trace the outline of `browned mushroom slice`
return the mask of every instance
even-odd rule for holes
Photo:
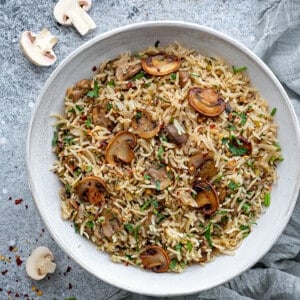
[[[147,57],[146,59],[142,60],[142,66],[143,70],[149,74],[157,76],[161,76],[169,74],[173,72],[177,71],[180,65],[180,58],[174,55],[169,55],[165,53],[161,53],[153,55]]]
[[[105,185],[104,181],[99,178],[95,176],[89,176],[84,178],[76,185],[75,189],[77,193],[81,200],[90,202],[92,204],[97,204],[104,201],[104,196],[103,194],[105,190]]]
[[[91,88],[91,83],[92,81],[87,79],[83,79],[76,83],[74,87],[70,88],[67,89],[67,94],[66,92],[67,97],[71,99],[73,102],[77,101],[81,98],[85,96]]]
[[[219,94],[213,89],[211,88],[207,88],[203,89],[198,87],[192,87],[189,91],[188,95],[188,99],[191,106],[197,111],[202,114],[206,116],[212,117],[217,116],[221,114],[225,108],[225,103],[223,99],[219,98]]]
[[[239,151],[235,151],[237,150],[231,147],[230,150],[234,155],[251,155],[252,151],[252,144],[246,138],[242,136],[238,136],[232,140],[232,144],[235,148],[239,149]]]
[[[167,171],[165,167],[150,167],[146,173],[150,175],[151,179],[150,180],[152,185],[155,185],[156,189],[159,190],[163,190],[172,184],[172,182],[168,176],[168,175]]]
[[[92,120],[95,125],[98,125],[109,128],[113,125],[113,123],[106,115],[107,112],[106,105],[102,104],[98,104],[92,108]]]
[[[153,121],[150,114],[144,110],[138,110],[131,123],[131,127],[135,130],[132,132],[143,138],[151,138],[155,136],[160,130],[160,126],[157,122]]]
[[[188,82],[190,78],[189,73],[185,71],[179,71],[179,84],[182,89]]]
[[[197,194],[196,195],[195,200],[197,203],[198,207],[204,215],[211,215],[218,209],[219,203],[219,199],[217,194],[215,190],[212,185],[205,181],[196,180],[193,184],[193,188]]]
[[[186,143],[187,139],[188,138],[186,134],[179,134],[177,129],[172,123],[171,125],[167,125],[162,132],[166,135],[169,141],[176,144],[176,145],[181,146]]]
[[[104,209],[102,215],[104,217],[104,221],[102,225],[101,223],[102,229],[100,229],[100,233],[101,231],[105,237],[109,238],[115,233],[121,230],[122,222],[122,220],[120,214],[118,210],[114,208],[108,209]]]
[[[141,69],[142,68],[141,65],[140,61],[136,62],[128,61],[130,62],[125,62],[117,67],[115,74],[118,81],[123,81],[128,80],[138,73]]]
[[[135,157],[133,149],[135,148],[136,144],[136,136],[133,134],[129,132],[123,131],[121,131],[114,136],[107,146],[105,155],[106,159],[109,164],[115,165],[120,162],[122,163],[129,164],[134,158]]]
[[[169,257],[165,250],[161,247],[156,245],[150,245],[152,246],[147,246],[145,250],[140,254],[140,257],[142,261],[142,263],[145,269],[150,269],[153,271],[158,273],[167,272],[169,267],[170,261]]]
[[[217,174],[218,170],[215,165],[215,163],[214,159],[212,155],[208,154],[207,154],[198,153],[192,156],[191,156],[188,162],[188,166],[190,174],[193,175],[197,174],[197,176],[203,180],[207,180],[213,177]]]

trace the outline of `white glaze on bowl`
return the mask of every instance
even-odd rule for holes
[[[296,201],[300,182],[300,167],[299,130],[295,113],[283,88],[270,70],[260,59],[244,46],[225,35],[205,27],[189,23],[166,21],[164,22],[151,22],[129,25],[103,34],[84,44],[63,61],[48,79],[40,93],[29,127],[26,160],[30,186],[36,204],[40,214],[53,237],[64,251],[85,269],[104,281],[124,289],[143,294],[161,296],[165,296],[189,294],[208,289],[223,283],[238,275],[256,263],[273,245],[284,229],[290,217]],[[116,57],[120,53],[130,50],[134,52],[154,44],[158,39],[162,46],[178,41],[185,47],[192,48],[205,55],[223,57],[229,65],[246,65],[253,85],[260,90],[262,95],[268,102],[271,108],[276,106],[277,110],[275,121],[279,123],[279,138],[284,158],[278,169],[279,181],[273,188],[271,206],[259,220],[253,231],[244,241],[234,256],[222,256],[203,267],[194,265],[181,274],[165,273],[159,274],[111,262],[108,255],[98,251],[93,244],[75,233],[71,223],[61,219],[58,191],[60,187],[58,177],[49,170],[55,158],[51,148],[51,142],[53,135],[52,121],[49,116],[54,113],[62,112],[64,95],[67,88],[82,78],[88,78],[93,75],[92,68],[105,60]]]

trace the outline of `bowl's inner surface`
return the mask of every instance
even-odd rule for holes
[[[86,269],[101,279],[125,289],[141,293],[155,295],[174,295],[191,293],[210,288],[232,278],[252,265],[268,250],[278,237],[287,222],[296,199],[299,179],[299,167],[295,162],[299,162],[299,141],[294,114],[281,87],[270,78],[274,76],[254,59],[248,51],[233,44],[228,39],[199,26],[176,23],[152,23],[152,24],[132,26],[124,31],[120,30],[111,35],[106,33],[103,38],[99,37],[82,47],[70,56],[55,72],[42,90],[29,133],[28,139],[27,162],[31,186],[37,206],[45,222],[54,238],[65,251]],[[70,223],[62,220],[60,216],[60,204],[58,192],[61,186],[56,175],[49,171],[55,159],[51,146],[53,131],[52,125],[54,120],[49,118],[52,113],[63,113],[63,100],[66,89],[80,79],[92,77],[93,73],[92,68],[105,60],[113,58],[128,50],[135,52],[154,44],[158,39],[162,46],[173,43],[177,41],[185,47],[194,49],[204,55],[222,57],[230,65],[247,66],[252,85],[258,89],[271,107],[277,107],[277,113],[275,119],[279,124],[279,139],[282,149],[284,160],[277,169],[279,177],[278,183],[273,187],[271,206],[263,216],[258,220],[258,224],[251,234],[246,238],[234,256],[222,256],[204,267],[198,266],[189,267],[184,273],[178,275],[169,273],[159,274],[119,264],[112,263],[107,255],[98,251],[93,244],[76,234]]]

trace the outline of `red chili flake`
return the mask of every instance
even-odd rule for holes
[[[216,125],[214,124],[210,124],[210,128],[212,129],[216,127]]]
[[[20,296],[17,292],[15,295],[16,298],[19,298]]]
[[[9,290],[10,291],[7,291],[8,296],[9,295],[13,292]]]
[[[87,120],[87,116],[82,116],[81,119],[82,121],[86,121]]]
[[[108,143],[106,141],[102,141],[99,146],[99,149],[103,149],[103,151],[106,147]]]
[[[5,270],[1,272],[2,275],[6,275],[6,274],[8,271],[9,270]]]
[[[160,129],[163,129],[165,126],[165,124],[163,123],[161,124],[160,125]]]
[[[19,256],[16,256],[16,263],[19,267],[23,262]]]
[[[68,288],[71,289],[72,289],[72,285],[73,284],[69,283]]]
[[[23,201],[23,199],[16,199],[15,202],[16,205],[18,205],[22,203]]]
[[[11,251],[11,253],[14,249],[14,247],[13,246],[9,246],[9,251]]]
[[[97,69],[97,67],[95,66],[93,66],[92,70],[94,73]]]
[[[133,86],[133,83],[132,82],[128,82],[126,86],[127,86],[128,90],[129,89]]]
[[[125,266],[128,266],[130,264],[127,262],[126,261]]]
[[[28,294],[24,294],[24,298],[29,298],[29,295]]]

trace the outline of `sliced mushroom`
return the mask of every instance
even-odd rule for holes
[[[146,173],[150,175],[151,179],[150,180],[152,185],[158,186],[160,190],[163,190],[172,184],[172,182],[168,175],[167,171],[165,167],[157,167],[151,166]]]
[[[134,75],[135,75],[142,69],[140,61],[139,61],[130,60],[123,63],[117,67],[115,74],[118,81],[123,81],[131,79]]]
[[[198,175],[196,176],[202,179],[200,180],[207,180],[213,177],[218,173],[218,169],[216,168],[214,159],[212,155],[210,154],[206,154],[198,153],[192,156],[191,156],[188,162],[189,173],[192,175]]]
[[[186,143],[186,142],[188,138],[186,134],[179,134],[177,129],[173,124],[169,124],[171,125],[167,125],[163,130],[162,133],[166,135],[169,141],[176,144],[176,145],[181,146]]]
[[[251,155],[252,151],[252,146],[251,142],[246,139],[246,138],[242,136],[239,136],[232,140],[232,144],[237,148],[240,149],[244,149],[243,151],[244,153],[240,155]]]
[[[48,273],[52,273],[55,271],[56,265],[56,264],[52,262],[54,259],[53,253],[47,247],[41,246],[33,250],[31,254],[28,258],[26,264],[26,271],[29,277],[30,277],[35,280],[40,280],[44,278]]]
[[[106,104],[97,104],[99,105],[95,105],[92,109],[92,120],[95,125],[99,125],[105,127],[109,129],[113,126],[113,121],[112,121],[106,116],[107,112],[107,109]]]
[[[131,127],[134,129],[133,132],[141,137],[146,139],[154,137],[160,130],[160,124],[158,124],[158,122],[153,121],[150,114],[144,110],[138,110],[131,123]]]
[[[121,131],[114,136],[107,146],[105,155],[106,159],[109,164],[115,165],[120,162],[122,163],[129,164],[134,158],[135,157],[133,149],[135,148],[137,143],[136,140],[136,136],[133,134],[129,132],[125,131]]]
[[[140,257],[142,261],[142,263],[145,269],[150,269],[154,272],[160,273],[165,272],[167,272],[169,267],[170,261],[169,257],[165,250],[161,247],[156,245],[150,245],[152,246],[147,246],[145,250],[140,254]]]
[[[169,74],[173,72],[177,71],[180,66],[180,58],[174,55],[170,55],[165,53],[159,53],[157,54],[148,56],[147,58],[142,60],[142,66],[143,70],[149,74],[157,76],[161,76]]]
[[[179,71],[179,84],[181,88],[184,88],[185,86],[188,82],[190,78],[189,73],[185,71]]]
[[[55,54],[52,49],[57,42],[57,38],[51,34],[48,30],[44,28],[37,35],[31,32],[32,31],[27,31],[23,32],[20,39],[20,43],[21,49],[24,55],[34,64],[38,66],[49,66],[53,64],[57,59]]]
[[[66,93],[67,97],[73,101],[74,102],[78,101],[78,100],[86,95],[91,88],[91,80],[85,79],[83,79],[76,83],[74,87],[68,88]]]
[[[120,214],[118,210],[114,208],[105,208],[102,213],[101,216],[105,217],[104,218],[104,222],[96,227],[94,233],[96,237],[100,238],[100,239],[104,237],[111,238],[113,234],[121,230],[122,223],[122,219]]]
[[[95,176],[88,176],[84,178],[75,186],[75,190],[81,200],[90,202],[92,204],[97,204],[102,202],[105,200],[103,195],[106,189],[105,184],[103,180]]]
[[[209,183],[205,181],[196,180],[193,184],[193,190],[197,193],[195,199],[199,208],[203,214],[208,216],[211,215],[218,209],[219,205],[219,198],[213,186]]]
[[[73,25],[81,35],[85,35],[93,29],[96,28],[96,25],[92,18],[86,12],[91,8],[92,0],[59,0],[55,6],[54,11],[54,16],[57,22],[63,25],[69,25],[73,24]]]
[[[221,114],[225,108],[225,104],[224,100],[219,97],[219,95],[214,89],[210,88],[204,88],[204,89],[197,87],[193,87],[189,90],[188,95],[188,99],[191,106],[197,111],[202,114],[206,116],[212,117],[217,116]]]

